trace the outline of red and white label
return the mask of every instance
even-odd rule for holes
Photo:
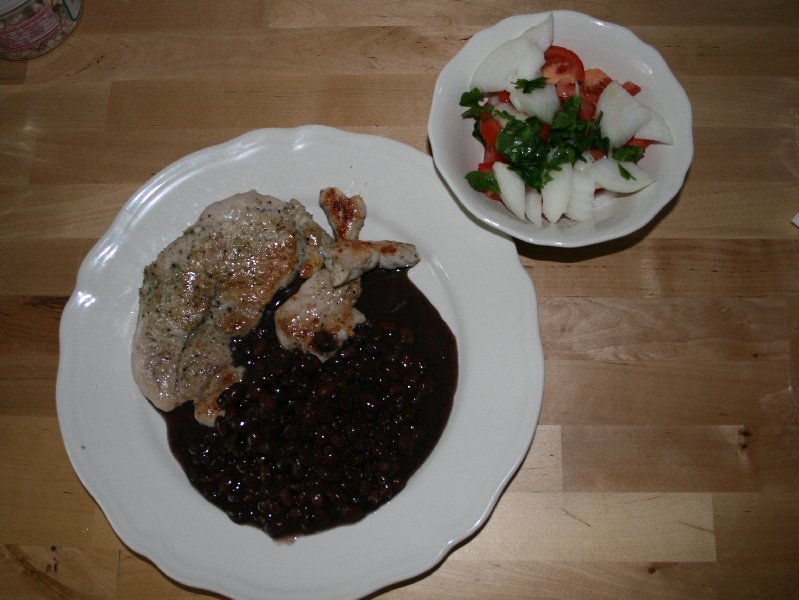
[[[56,35],[60,28],[60,23],[50,7],[45,5],[43,9],[36,13],[26,20],[12,27],[0,31],[0,51],[12,53],[36,47]]]

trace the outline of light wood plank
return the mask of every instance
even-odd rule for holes
[[[603,426],[569,426],[562,427],[563,478],[564,490],[574,492],[642,492],[646,491],[709,492],[757,491],[792,492],[799,491],[799,480],[795,477],[799,464],[799,426],[686,426],[671,428],[661,427]]]
[[[52,129],[61,131],[86,129],[93,130],[99,129],[103,126],[110,87],[109,83],[94,83],[53,85],[49,83],[38,85],[15,86],[6,89],[6,93],[0,96],[0,109],[4,117],[0,121],[0,133],[5,136],[18,134],[20,125],[24,125],[23,133],[28,130],[36,133]]]
[[[53,544],[84,547],[90,539],[90,526],[93,518],[94,504],[80,483],[70,465],[61,441],[57,420],[53,417],[31,417],[1,416],[0,421],[0,452],[4,457],[4,467],[0,479],[0,528],[3,543],[41,545],[45,546]]]
[[[588,560],[640,561],[642,556],[653,561],[715,561],[712,500],[708,494],[584,494],[574,493],[550,494],[506,493],[479,535],[453,553],[452,559],[478,559],[486,561],[521,560],[548,560],[555,561]]]
[[[378,73],[406,74],[438,72],[479,29],[461,24],[445,27],[433,21],[417,27],[386,22],[377,26],[349,22],[329,28],[254,28],[227,32],[222,29],[210,36],[200,28],[139,32],[135,30],[103,35],[83,30],[58,52],[30,64],[25,77],[26,83],[92,82],[157,78],[166,79],[178,71],[182,77],[223,77],[307,73],[314,75]],[[714,27],[679,28],[659,25],[655,27],[633,26],[633,31],[658,50],[690,94],[700,114],[717,121],[714,111],[724,114],[750,104],[754,108],[744,112],[735,127],[750,127],[754,122],[772,126],[792,117],[779,110],[796,84],[794,77],[799,67],[796,57],[797,45],[792,27]],[[782,60],[774,61],[770,49],[776,44],[784,48]],[[771,102],[764,115],[754,109]],[[609,67],[591,63],[587,56],[587,67]],[[729,102],[730,97],[740,98],[736,103]],[[9,80],[19,76],[9,72]]]
[[[640,238],[644,233],[586,248],[568,249],[541,247],[517,243],[523,265],[529,269],[539,294],[544,297],[557,296],[631,297],[753,297],[799,292],[799,248],[794,239],[776,240],[693,240]]]
[[[56,417],[55,392],[55,380],[51,378],[34,378],[26,377],[27,373],[23,373],[22,377],[13,379],[3,376],[12,374],[0,368],[0,419],[6,417]]]
[[[451,56],[459,51],[467,34],[452,30],[403,27],[341,27],[332,29],[274,30],[222,33],[210,37],[202,33],[120,33],[77,37],[69,47],[54,55],[52,60],[32,63],[27,75],[28,83],[129,81],[142,80],[170,80],[176,72],[184,79],[273,77],[305,74],[309,78],[349,75],[377,74],[386,75],[437,74]],[[97,47],[104,48],[99,57]],[[426,100],[433,92],[428,90]]]
[[[678,427],[696,425],[737,425],[741,423],[766,424],[799,424],[799,411],[796,404],[797,390],[789,385],[787,366],[779,362],[734,362],[724,363],[677,361],[625,365],[584,361],[557,360],[546,363],[545,391],[541,422],[546,424],[605,425],[645,425]]]
[[[432,4],[419,0],[380,5],[380,10],[371,10],[357,0],[347,0],[334,5],[306,0],[278,0],[269,4],[269,24],[273,27],[335,27],[341,25],[341,15],[347,15],[347,23],[381,26],[425,22],[449,25],[466,24],[483,27],[491,25],[503,18],[511,15],[546,11],[548,7],[535,7],[522,0],[500,0],[488,3],[482,2],[465,3],[454,0],[446,0]],[[759,2],[757,11],[753,11],[751,4],[740,0],[725,3],[724,10],[720,11],[714,2],[697,3],[690,0],[681,0],[669,4],[669,11],[664,11],[659,5],[624,0],[610,4],[596,0],[579,1],[567,0],[556,5],[558,9],[579,11],[601,19],[623,24],[647,24],[657,27],[665,25],[682,25],[681,30],[694,26],[703,26],[709,23],[733,26],[740,24],[781,26],[796,20],[799,14],[795,5],[774,0]]]
[[[714,494],[713,498],[715,527],[717,534],[718,561],[727,562],[774,563],[784,562],[796,564],[799,560],[799,495],[795,493],[773,493],[761,494],[751,493],[749,494]]]
[[[145,130],[67,133],[56,133],[40,137],[36,147],[36,158],[32,167],[31,182],[36,185],[72,185],[95,184],[112,185],[129,184],[137,188],[167,166],[191,153],[230,140],[259,126],[254,122],[237,129],[196,129],[184,130],[160,129]],[[354,132],[389,137],[423,151],[427,143],[426,133],[406,124],[380,125],[370,123],[356,126],[339,127]],[[286,122],[274,121],[269,126],[291,125]],[[71,156],[69,164],[59,159],[63,155]],[[295,121],[295,125],[307,125]]]
[[[24,83],[26,76],[29,62],[25,61],[0,61],[0,85],[18,85]]]
[[[10,353],[31,353],[56,354],[58,350],[58,329],[64,304],[64,297],[15,297],[0,297],[0,355]],[[37,330],[31,331],[30,322],[37,322]]]
[[[34,132],[21,129],[13,133],[0,136],[0,177],[1,185],[23,186],[28,183],[34,155],[35,137]]]
[[[561,430],[560,426],[546,425],[538,425],[531,447],[522,464],[507,488],[510,492],[555,492],[563,490],[562,471]]]
[[[87,600],[105,600],[115,595],[119,552],[76,548],[54,545],[44,546],[0,545],[0,598],[17,600],[47,598],[79,598]],[[13,595],[9,595],[1,590],[14,590]]]
[[[137,189],[137,184],[80,184],[76,185],[52,185],[17,187],[0,187],[0,200],[5,208],[4,218],[0,222],[0,238],[8,240],[18,238],[71,238],[100,237],[108,227],[122,206]]]
[[[74,240],[53,240],[46,242],[35,240],[0,240],[0,252],[5,257],[0,263],[0,281],[7,282],[0,291],[0,296],[11,295],[34,296],[69,296],[75,287],[77,269],[96,240],[90,239],[76,239]]]
[[[728,182],[692,180],[684,187],[680,199],[666,209],[654,228],[650,232],[651,237],[679,239],[720,239],[734,237],[740,239],[759,239],[792,238],[796,232],[791,220],[799,208],[795,199],[799,196],[799,183]]]
[[[694,141],[695,147],[694,158],[688,175],[689,181],[695,179],[711,182],[716,181],[721,182],[796,183],[796,156],[794,152],[797,143],[793,127],[772,128],[754,127],[745,129],[746,134],[744,138],[739,128],[727,127],[710,127],[694,126]],[[743,143],[745,139],[746,152],[730,153],[730,148]]]
[[[787,310],[783,300],[770,298],[675,298],[655,301],[651,299],[634,299],[544,298],[539,308],[542,335],[548,357],[555,359],[583,359],[626,365],[651,361],[688,360],[694,362],[745,361],[751,359],[785,361],[789,352],[789,341],[786,331]]]
[[[135,3],[113,2],[92,6],[88,2],[76,34],[81,35],[99,32],[123,33],[133,31],[203,31],[207,32],[216,31],[238,32],[261,28],[264,24],[266,0],[252,0],[245,3],[233,2],[220,2],[212,0],[198,0],[189,4],[179,3],[165,3],[158,0],[140,0]]]
[[[790,341],[790,347],[789,368],[791,376],[790,388],[796,393],[799,393],[799,295],[788,295],[788,314],[787,329]]]
[[[100,184],[114,185],[127,184],[137,188],[171,163],[194,151],[226,141],[244,132],[240,129],[182,131],[167,130],[127,131],[123,133],[116,131],[53,132],[39,137],[36,146],[36,157],[32,164],[31,183],[39,185]],[[61,156],[70,156],[70,162],[62,161]]]
[[[263,127],[292,127],[310,123],[323,124],[339,127],[368,126],[379,122],[384,125],[424,124],[436,75],[375,75],[356,76],[276,76],[268,78],[191,79],[179,81],[121,81],[112,83],[108,114],[108,127],[117,130],[214,128],[220,125],[219,114],[226,114],[225,127],[247,129]]]
[[[624,598],[658,600],[684,600],[688,598],[706,600],[726,600],[751,597],[775,600],[789,599],[799,584],[799,575],[793,563],[751,565],[746,563],[724,564],[710,563],[579,561],[506,561],[450,560],[428,576],[407,586],[400,586],[379,597],[389,600],[411,599],[428,600],[448,600],[454,597],[514,600],[548,600],[555,598],[566,600],[618,600]]]
[[[119,573],[115,598],[120,599],[138,600],[143,597],[156,597],[160,600],[187,600],[197,598],[221,598],[220,596],[185,586],[167,577],[150,562],[128,552],[121,552],[119,567]]]

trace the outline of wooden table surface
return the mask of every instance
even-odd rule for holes
[[[661,52],[693,101],[695,151],[693,166],[681,193],[648,227],[624,239],[573,251],[517,244],[518,256],[536,286],[547,373],[542,413],[530,453],[485,527],[428,574],[385,591],[385,598],[799,598],[799,231],[790,221],[799,210],[799,2],[772,0],[687,0],[587,2],[282,0],[163,2],[156,0],[87,0],[82,21],[70,40],[49,55],[24,63],[0,64],[0,598],[186,598],[204,595],[167,579],[151,562],[125,548],[76,476],[64,451],[55,409],[59,317],[82,259],[132,193],[158,170],[188,153],[256,128],[318,124],[391,137],[428,153],[426,123],[436,75],[474,33],[509,15],[568,8],[626,26]]]

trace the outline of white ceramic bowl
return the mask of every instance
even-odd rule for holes
[[[461,94],[468,90],[473,72],[486,56],[504,42],[519,35],[528,28],[544,20],[550,13],[513,16],[475,34],[444,68],[437,79],[428,126],[428,133],[436,168],[454,195],[469,212],[488,225],[524,241],[539,245],[574,247],[589,245],[621,237],[641,228],[660,212],[678,193],[685,179],[693,154],[691,105],[685,92],[660,54],[627,29],[573,11],[554,11],[554,44],[569,48],[579,55],[587,68],[599,67],[615,80],[636,82],[642,89],[637,99],[663,116],[672,130],[674,145],[651,145],[639,165],[657,181],[637,193],[618,197],[602,193],[595,198],[595,217],[592,222],[578,223],[563,218],[556,223],[539,226],[516,217],[501,204],[472,189],[464,177],[482,160],[483,148],[472,136],[473,120],[460,117],[464,109],[458,105]]]

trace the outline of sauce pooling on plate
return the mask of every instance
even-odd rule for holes
[[[433,450],[449,418],[457,380],[457,351],[455,338],[437,310],[411,282],[405,269],[378,270],[362,276],[363,292],[356,306],[368,317],[338,352],[324,363],[311,354],[283,349],[275,336],[274,312],[296,289],[297,282],[275,295],[259,323],[246,337],[233,339],[231,348],[235,361],[246,369],[242,381],[224,391],[219,400],[224,416],[218,417],[213,429],[196,423],[190,403],[164,415],[171,448],[193,486],[237,523],[256,525],[276,539],[311,533],[359,520],[394,497]]]

